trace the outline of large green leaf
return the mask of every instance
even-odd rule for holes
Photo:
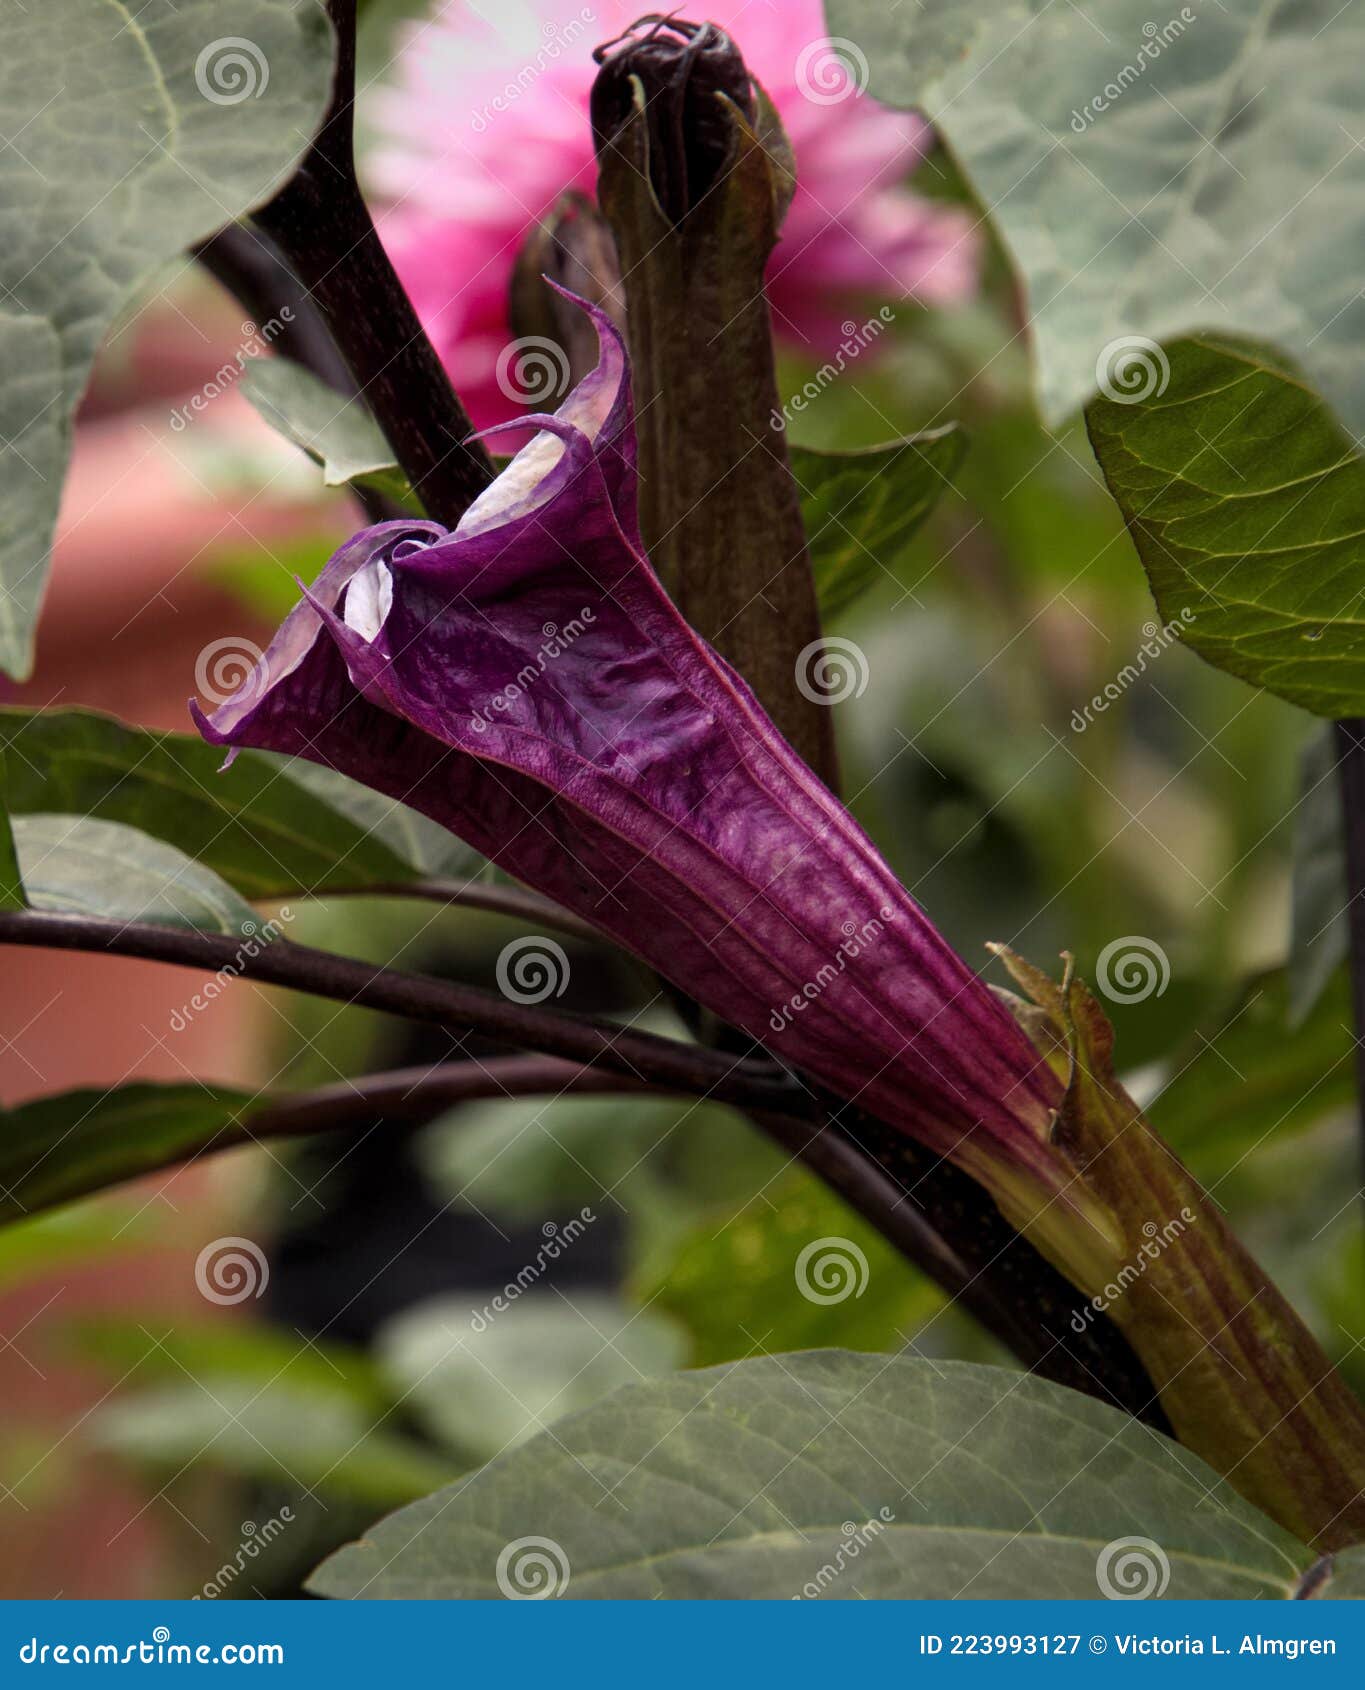
[[[7,141],[0,151],[0,562],[0,667],[25,674],[76,411],[100,340],[115,317],[161,266],[238,214],[268,198],[303,150],[322,115],[330,81],[328,28],[323,10],[310,0],[146,0],[137,8],[106,0],[4,0],[0,87]],[[129,537],[111,536],[111,558]]]
[[[471,865],[474,855],[430,821],[341,777],[308,764],[246,751],[222,774],[222,752],[193,736],[154,732],[126,726],[109,717],[83,711],[32,712],[0,709],[0,735],[7,748],[11,808],[17,815],[39,811],[92,815],[136,827],[177,847],[251,898],[274,898],[403,881],[461,861]]]
[[[793,445],[790,451],[792,471],[800,489],[802,510],[823,620],[829,622],[872,585],[889,574],[898,553],[928,515],[960,463],[966,447],[963,431],[949,426],[917,437],[863,449],[837,452]]]
[[[1283,1597],[1313,1556],[1239,1498],[1206,1465],[1116,1410],[1028,1375],[985,1367],[825,1351],[770,1357],[625,1388],[447,1489],[395,1514],[323,1564],[310,1583],[320,1595],[374,1598],[488,1598],[513,1590],[603,1598],[778,1598],[809,1594],[848,1598],[1097,1597],[1104,1577],[1130,1591],[1146,1577],[1168,1597]],[[1152,1540],[1133,1560],[1133,1537]]]
[[[1139,403],[1097,399],[1087,413],[1093,447],[1142,559],[1164,622],[1207,661],[1323,716],[1355,715],[1365,709],[1365,612],[1361,597],[1365,512],[1365,468],[1325,404],[1280,361],[1248,347],[1198,336],[1171,345],[1168,386]]]
[[[659,1312],[631,1309],[618,1298],[596,1293],[559,1294],[546,1290],[508,1299],[503,1287],[490,1287],[463,1297],[447,1296],[421,1303],[386,1325],[378,1338],[378,1354],[397,1395],[443,1445],[473,1461],[484,1461],[574,1411],[594,1403],[621,1384],[672,1371],[686,1361],[686,1336]]]
[[[1365,13],[1338,0],[1294,0],[1293,5],[1237,0],[1150,13],[1125,0],[1059,6],[1050,0],[924,0],[912,7],[888,7],[883,0],[826,0],[830,33],[859,43],[869,70],[871,91],[895,103],[920,105],[940,129],[1010,251],[1023,282],[1044,412],[1054,423],[1078,407],[1097,387],[1097,366],[1113,371],[1118,341],[1138,335],[1162,343],[1195,329],[1238,332],[1265,338],[1297,358],[1356,434],[1365,429],[1365,306],[1355,270],[1365,236],[1365,150],[1360,145],[1358,66],[1365,43]]]
[[[110,1089],[79,1090],[45,1096],[0,1112],[0,1224],[19,1220],[33,1213],[188,1159],[211,1145],[220,1148],[249,1141],[248,1122],[253,1109],[267,1100],[232,1088],[195,1083],[161,1084],[146,1082]],[[214,985],[197,985],[187,976],[187,1003],[181,1015],[193,1016],[192,999]]]
[[[372,487],[399,501],[420,509],[409,483],[396,466],[392,450],[360,397],[346,398],[298,364],[281,358],[257,358],[245,368],[241,385],[247,398],[268,423],[322,466],[324,485],[331,487],[357,484]]]
[[[125,824],[80,815],[40,814],[14,817],[12,826],[26,901],[35,909],[159,926],[184,927],[247,939],[259,931],[255,911],[236,891],[214,873],[173,846]]]

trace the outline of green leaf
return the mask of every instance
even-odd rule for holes
[[[1186,1048],[1177,1053],[1147,1111],[1154,1126],[1208,1185],[1219,1181],[1262,1143],[1306,1130],[1335,1109],[1349,1106],[1354,1096],[1352,1020],[1349,987],[1343,971],[1334,975],[1304,1022],[1289,1036],[1289,986],[1286,971],[1275,971],[1256,978],[1217,1020],[1199,1030]]]
[[[0,709],[0,736],[8,750],[11,810],[21,815],[37,811],[92,815],[136,827],[178,848],[251,899],[268,899],[404,881],[431,872],[431,863],[470,865],[478,860],[441,828],[405,808],[314,765],[247,751],[221,774],[222,753],[196,737],[131,728],[109,717],[82,711],[29,711]]]
[[[1174,8],[1152,24],[1127,0],[1057,6],[1045,0],[931,0],[913,7],[887,7],[883,0],[827,0],[829,33],[857,41],[870,69],[870,92],[892,102],[919,105],[939,129],[1008,248],[1024,286],[1023,318],[1032,328],[1043,413],[1056,423],[1089,398],[1115,341],[1138,335],[1162,343],[1199,329],[1264,337],[1296,358],[1355,433],[1365,432],[1365,301],[1359,294],[1355,259],[1365,241],[1365,150],[1358,145],[1358,66],[1365,46],[1365,14],[1336,0],[1301,0],[1269,10],[1257,0],[1230,0],[1216,8]]]
[[[303,367],[283,358],[256,358],[245,366],[241,386],[247,398],[268,423],[322,466],[324,484],[332,488],[353,483],[372,487],[419,513],[421,506],[407,480],[397,468],[392,450],[361,399],[344,397]]]
[[[1305,1581],[1305,1594],[1317,1599],[1340,1600],[1365,1600],[1365,1547],[1353,1547],[1327,1559],[1327,1565],[1313,1571]],[[1319,1574],[1325,1574],[1319,1583]]]
[[[880,578],[890,574],[894,560],[948,486],[965,452],[966,440],[962,430],[953,426],[871,448],[838,452],[793,445],[790,450],[791,467],[801,492],[802,511],[823,621],[831,621]]]
[[[677,1369],[686,1360],[686,1336],[659,1313],[631,1309],[618,1298],[588,1292],[569,1296],[543,1290],[509,1301],[503,1288],[489,1288],[464,1297],[449,1296],[424,1302],[386,1325],[378,1339],[380,1361],[398,1396],[441,1443],[476,1462],[483,1462],[568,1414],[593,1404],[619,1385]]]
[[[307,0],[150,0],[139,9],[89,0],[45,0],[41,6],[7,5],[0,94],[10,144],[0,150],[0,205],[5,206],[0,275],[0,665],[15,675],[29,672],[31,642],[71,439],[73,418],[100,341],[114,319],[163,265],[240,213],[266,200],[291,169],[322,116],[330,83],[331,42],[323,9]]]
[[[1131,1577],[1142,1565],[1120,1565],[1124,1539],[1151,1538],[1142,1556],[1167,1597],[1284,1597],[1312,1556],[1240,1498],[1200,1460],[1110,1407],[1028,1375],[972,1365],[823,1351],[763,1358],[623,1389],[496,1460],[460,1485],[404,1509],[322,1564],[309,1583],[321,1595],[380,1598],[489,1598],[516,1582],[518,1564],[531,1584],[538,1553],[552,1593],[605,1598],[789,1598],[803,1593],[843,1598],[1096,1598],[1102,1577]]]
[[[1292,912],[1289,962],[1291,1023],[1297,1026],[1310,1012],[1349,951],[1348,895],[1342,798],[1336,774],[1338,760],[1333,729],[1324,725],[1305,743],[1300,760],[1299,796],[1292,815]]]
[[[694,1227],[643,1288],[649,1305],[675,1316],[692,1335],[697,1365],[705,1365],[751,1354],[757,1348],[767,1353],[845,1344],[864,1350],[899,1351],[910,1337],[920,1349],[936,1347],[938,1332],[920,1333],[944,1309],[943,1295],[861,1218],[811,1175],[799,1171],[768,1185],[738,1212],[711,1216]],[[802,1279],[820,1294],[816,1299],[800,1293]]]
[[[1360,594],[1365,528],[1365,469],[1326,405],[1281,363],[1249,347],[1200,337],[1176,342],[1170,349],[1169,384],[1140,403],[1098,399],[1086,413],[1095,453],[1136,545],[1164,622],[1182,629],[1182,641],[1211,663],[1322,716],[1349,716],[1365,711],[1365,613]]]
[[[166,927],[180,927],[250,939],[260,926],[252,907],[226,882],[173,846],[125,824],[80,815],[40,814],[14,817],[13,832],[23,886],[30,906],[38,910]]]
[[[36,1212],[190,1158],[211,1146],[221,1148],[249,1141],[248,1123],[251,1112],[268,1099],[231,1088],[196,1083],[176,1084],[137,1083],[111,1089],[78,1090],[45,1096],[0,1112],[0,1224],[16,1221]],[[215,990],[211,981],[189,992],[182,1015],[193,1016],[192,998]]]

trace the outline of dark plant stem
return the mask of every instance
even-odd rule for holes
[[[1343,809],[1350,967],[1354,1015],[1355,1060],[1361,1127],[1362,1158],[1365,1162],[1365,718],[1348,718],[1335,721],[1334,730],[1338,780]]]
[[[332,99],[324,124],[293,178],[253,220],[271,239],[324,318],[333,339],[409,481],[433,518],[451,527],[494,476],[491,460],[480,443],[468,440],[473,428],[382,246],[361,193],[355,170],[352,131],[355,78],[355,0],[329,0],[328,10],[337,34],[337,59]]]
[[[231,936],[26,910],[0,914],[0,942],[62,950],[118,954],[245,978],[390,1013],[593,1066],[634,1081],[722,1101],[800,1115],[808,1109],[808,1093],[779,1069],[605,1022],[515,1003],[475,988],[374,965],[278,939],[247,956],[243,941]]]

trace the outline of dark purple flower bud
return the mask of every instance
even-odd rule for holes
[[[620,36],[596,48],[593,56],[600,68],[591,92],[590,111],[595,145],[600,157],[642,104],[649,133],[649,178],[660,207],[674,224],[680,223],[724,169],[734,149],[734,130],[719,94],[724,96],[752,123],[755,107],[749,72],[734,41],[716,25],[650,13]]]
[[[629,372],[623,342],[605,314],[589,307],[601,341],[601,360],[554,415],[532,418],[540,430],[451,532],[423,521],[387,523],[360,533],[336,554],[276,635],[253,676],[209,718],[193,711],[207,740],[306,756],[431,815],[514,876],[596,925],[696,1000],[788,1062],[963,1166],[989,1189],[1017,1226],[1039,1229],[1063,1257],[1108,1261],[1111,1241],[1084,1194],[1053,1153],[1049,1138],[1063,1086],[997,998],[947,945],[850,815],[789,748],[739,676],[685,623],[659,584],[639,542]]]

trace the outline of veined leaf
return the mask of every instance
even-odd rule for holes
[[[1169,1597],[1285,1597],[1313,1555],[1249,1506],[1198,1459],[1108,1406],[1025,1374],[972,1365],[822,1351],[764,1358],[626,1388],[499,1458],[467,1479],[392,1516],[323,1564],[310,1584],[321,1595],[379,1598],[486,1598],[529,1591],[598,1598],[1041,1598],[1101,1596],[1105,1580]],[[1140,1534],[1141,1559],[1118,1562]]]
[[[9,144],[0,149],[0,584],[0,667],[26,674],[76,410],[100,340],[115,317],[163,264],[237,215],[269,198],[304,149],[324,110],[330,82],[330,36],[323,9],[307,0],[147,0],[137,8],[91,0],[5,1],[0,93]]]
[[[888,7],[883,0],[826,0],[830,34],[857,42],[874,96],[921,107],[944,135],[1020,271],[1044,415],[1056,424],[1114,376],[1124,355],[1201,329],[1250,335],[1277,345],[1298,361],[1356,435],[1365,430],[1365,307],[1355,259],[1365,241],[1365,149],[1360,148],[1358,67],[1365,42],[1365,14],[1339,0],[1305,0],[1268,8],[1258,0],[1230,0],[1150,14],[1123,0],[1060,6],[1041,0],[925,0],[912,7]]]
[[[222,754],[196,737],[128,727],[110,717],[82,711],[30,711],[0,709],[0,739],[7,745],[11,811],[19,815],[42,811],[91,815],[137,828],[179,849],[249,898],[266,899],[403,881],[440,869],[471,868],[479,859],[427,819],[314,765],[246,752],[221,774]]]
[[[851,451],[828,451],[794,445],[790,451],[791,467],[801,493],[802,511],[823,621],[829,622],[878,580],[890,574],[895,558],[932,509],[960,463],[966,448],[965,434],[954,426],[883,445]]]
[[[1087,411],[1092,444],[1148,575],[1163,621],[1183,628],[1181,640],[1213,664],[1322,716],[1351,716],[1365,711],[1365,607],[1360,586],[1365,558],[1365,467],[1328,408],[1280,359],[1249,347],[1200,337],[1176,342],[1169,349],[1169,382],[1140,403],[1100,398]]]
[[[420,514],[422,508],[407,480],[397,468],[392,450],[360,397],[345,398],[306,369],[284,358],[253,359],[243,371],[242,390],[263,419],[322,466],[324,485],[331,487],[358,484],[375,488]]]
[[[79,815],[41,814],[14,818],[13,829],[23,887],[29,905],[34,909],[159,926],[173,926],[249,938],[260,926],[251,905],[212,871],[193,861],[177,848],[125,824]]]

